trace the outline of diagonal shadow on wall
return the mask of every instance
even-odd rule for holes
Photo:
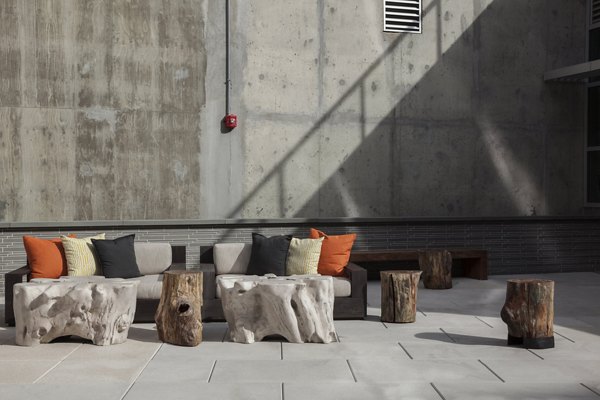
[[[396,50],[409,35],[399,35],[384,52],[315,124],[272,170],[265,176],[229,214],[230,219],[244,213],[245,206],[271,181],[279,184],[279,217],[374,217],[436,215],[440,216],[509,215],[524,215],[573,212],[579,203],[581,160],[565,160],[565,154],[578,154],[581,142],[580,135],[573,135],[581,124],[579,115],[563,111],[573,109],[573,104],[581,104],[581,92],[577,87],[543,84],[542,72],[563,62],[558,58],[552,60],[550,54],[566,52],[555,43],[547,21],[560,20],[560,2],[524,2],[509,0],[490,4],[457,38],[447,49],[437,45],[437,60],[383,118],[369,118],[365,112],[369,107],[365,90],[374,90],[370,84],[372,74],[383,62],[408,63]],[[285,171],[309,140],[319,140],[320,183],[318,188],[300,208],[292,209],[286,206]],[[350,131],[339,114],[345,102],[357,96],[361,99],[359,122]],[[425,17],[443,18],[436,0],[424,11]],[[356,144],[352,151],[336,151],[340,143],[354,140]],[[522,16],[520,22],[507,26],[505,22],[516,15]],[[437,41],[442,42],[441,24],[438,24]],[[539,12],[546,13],[545,18],[539,18]],[[574,47],[571,54],[582,50]]]

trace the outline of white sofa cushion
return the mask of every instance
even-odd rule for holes
[[[153,274],[151,275],[146,275],[139,277],[126,279],[129,280],[134,281],[136,280],[140,282],[137,288],[137,299],[160,299],[162,290],[163,274]]]
[[[142,275],[148,275],[159,274],[165,271],[172,263],[172,252],[171,245],[167,243],[134,242],[134,247],[135,255],[139,270]]]
[[[216,275],[227,274],[245,274],[247,270],[252,249],[252,244],[236,243],[216,243],[213,248],[213,257],[216,271]]]
[[[351,282],[348,278],[344,277],[333,277],[334,297],[351,297]],[[226,274],[228,275],[216,276],[216,297],[220,299],[221,297],[221,289],[219,284],[219,280],[224,279],[230,279],[235,280],[236,277],[248,277],[248,275],[236,274]],[[226,284],[225,287],[229,287],[233,285]]]

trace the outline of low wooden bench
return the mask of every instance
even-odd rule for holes
[[[387,249],[375,250],[362,250],[352,251],[350,258],[350,262],[358,264],[369,270],[363,263],[376,262],[405,261],[419,261],[419,253],[431,251],[448,250],[451,254],[453,260],[462,260],[462,268],[465,276],[470,278],[482,280],[487,280],[488,274],[488,270],[487,251],[480,249],[465,249],[403,249],[391,250]]]

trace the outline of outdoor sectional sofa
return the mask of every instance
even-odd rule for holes
[[[162,291],[162,273],[167,270],[186,270],[186,246],[173,246],[167,243],[134,242],[134,246],[138,267],[142,276],[130,279],[140,281],[137,291],[136,309],[134,322],[153,322]],[[217,275],[228,273],[245,274],[252,245],[239,243],[215,245],[220,263],[215,264],[213,257],[214,247],[201,247],[201,262],[199,271],[203,271],[203,300],[202,315],[204,321],[220,321],[224,320],[219,291],[216,282]],[[366,315],[366,297],[367,275],[366,270],[357,265],[350,263],[344,269],[345,276],[334,278],[334,290],[335,294],[334,311],[334,319],[363,319]],[[17,283],[29,281],[31,269],[26,265],[5,274],[5,322],[12,327],[15,323],[13,307],[13,286]],[[199,270],[193,267],[194,272]]]
[[[220,292],[217,282],[218,275],[245,275],[251,255],[252,244],[236,243],[220,243],[213,246],[201,246],[200,269],[203,273],[203,301],[202,314],[203,320],[212,321],[220,321],[225,320],[221,303]],[[344,275],[333,277],[335,298],[334,303],[334,319],[365,319],[366,312],[367,270],[355,264],[349,263],[344,269]]]
[[[134,242],[134,248],[138,267],[142,276],[129,279],[141,281],[137,289],[136,313],[133,322],[154,322],[155,313],[159,303],[162,289],[162,273],[167,270],[186,270],[186,246],[173,246],[167,243]],[[6,273],[5,278],[5,322],[12,327],[15,323],[13,304],[13,285],[29,280],[31,271],[28,264],[13,271]]]

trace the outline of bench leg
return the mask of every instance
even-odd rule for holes
[[[487,257],[480,257],[482,258],[466,259],[463,260],[463,264],[464,272],[465,276],[473,279],[484,280],[488,280],[488,273],[487,275],[488,268],[487,261]]]

